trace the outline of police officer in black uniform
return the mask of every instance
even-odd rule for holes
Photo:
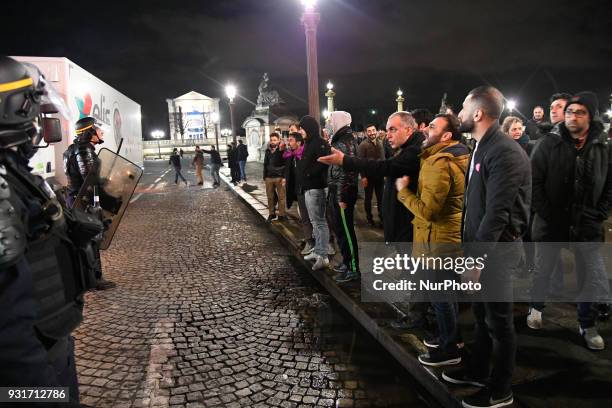
[[[79,406],[78,384],[74,356],[74,344],[71,333],[82,321],[83,293],[94,285],[91,239],[103,231],[102,222],[83,211],[72,211],[63,209],[49,185],[40,177],[32,175],[28,163],[41,138],[41,129],[52,132],[53,126],[46,126],[51,120],[45,112],[50,112],[49,96],[54,93],[56,102],[61,100],[37,69],[18,62],[8,57],[0,56],[0,387],[69,387],[70,402],[60,406]]]
[[[68,180],[68,184],[66,202],[71,209],[88,174],[99,172],[99,160],[94,146],[104,143],[103,136],[103,130],[94,117],[85,117],[76,122],[75,130],[76,134],[74,141],[63,154],[64,170]],[[96,289],[101,290],[109,289],[115,287],[115,283],[107,280],[102,277],[102,269],[98,251],[96,251],[98,266],[96,273],[97,280]],[[88,202],[87,205],[93,205],[93,197],[89,196],[85,196]]]

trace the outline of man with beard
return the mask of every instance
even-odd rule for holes
[[[441,377],[450,383],[483,387],[476,394],[465,397],[462,402],[463,407],[499,407],[513,404],[511,381],[515,363],[516,337],[513,320],[512,285],[511,279],[512,271],[518,266],[521,250],[521,238],[527,229],[531,196],[531,170],[528,158],[524,150],[501,131],[498,121],[503,109],[504,95],[492,86],[482,86],[472,90],[466,98],[459,116],[462,132],[470,132],[476,143],[471,159],[467,177],[462,224],[463,228],[464,257],[484,258],[484,269],[476,267],[466,270],[460,278],[466,283],[481,282],[483,301],[472,302],[475,319],[475,343],[469,360],[464,368],[444,372]],[[489,370],[492,358],[493,371]]]
[[[372,203],[373,193],[377,194],[376,195],[378,214],[382,224],[383,215],[382,210],[382,200],[384,184],[384,177],[379,177],[368,179],[364,173],[361,174],[361,181],[365,192],[364,205],[367,221],[370,226],[375,226],[372,211]],[[357,150],[357,157],[370,160],[381,160],[385,158],[381,140],[377,140],[377,132],[376,125],[370,123],[366,128],[367,139],[360,143]]]
[[[429,124],[426,141],[424,142],[418,184],[418,190],[416,194],[408,189],[409,180],[407,176],[397,179],[398,200],[415,215],[414,226],[413,257],[432,256],[442,257],[458,255],[457,251],[461,238],[461,219],[466,172],[469,159],[469,149],[458,141],[461,139],[458,120],[452,115],[440,114]],[[457,322],[458,306],[455,295],[450,291],[436,296],[432,301],[432,306],[435,312],[439,333],[437,338],[424,340],[424,344],[431,349],[428,353],[420,355],[419,360],[423,365],[436,366],[460,363],[461,359],[458,347],[459,337]],[[421,273],[435,276],[438,281],[457,278],[454,273],[442,270],[428,270]],[[452,242],[458,245],[447,245]]]
[[[346,156],[343,152],[332,148],[332,154],[318,159],[322,163],[340,166],[347,170],[359,171],[366,174],[367,179],[375,177],[386,177],[383,199],[383,208],[384,238],[386,243],[399,242],[412,242],[413,234],[412,221],[414,217],[407,208],[398,201],[396,197],[397,193],[395,183],[396,179],[405,176],[409,176],[410,180],[409,188],[416,193],[419,167],[419,155],[421,151],[421,144],[425,138],[423,134],[416,131],[417,125],[410,112],[398,111],[389,117],[387,123],[387,131],[388,139],[393,149],[399,149],[398,153],[392,157],[384,160],[369,160]]]
[[[283,182],[285,171],[285,160],[283,157],[283,152],[280,148],[280,135],[275,132],[270,134],[268,149],[266,149],[263,168],[263,178],[265,182],[269,214],[267,221],[273,221],[276,217],[276,204],[278,201],[278,220],[282,221],[286,220],[286,203],[285,186]]]
[[[577,306],[579,330],[590,350],[602,350],[605,346],[603,338],[598,334],[591,302],[608,302],[610,295],[609,282],[598,243],[605,241],[603,223],[607,219],[612,197],[612,148],[603,129],[603,125],[598,119],[598,103],[596,95],[591,92],[581,92],[570,99],[565,108],[565,120],[543,139],[532,157],[534,209],[535,213],[532,236],[536,244],[536,265],[532,291],[532,301],[527,323],[530,328],[539,329],[542,325],[542,313],[552,274],[560,256],[560,246],[550,242],[572,242],[570,247],[575,254],[579,296]]]

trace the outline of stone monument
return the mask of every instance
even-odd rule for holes
[[[258,88],[259,93],[257,99],[257,104],[250,116],[246,118],[242,125],[245,130],[246,136],[245,143],[249,149],[249,161],[263,161],[264,155],[269,139],[269,135],[276,127],[280,128],[283,132],[287,131],[290,124],[297,120],[297,116],[291,113],[286,107],[285,103],[277,91],[271,88],[268,73],[264,73]]]

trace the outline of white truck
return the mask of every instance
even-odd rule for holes
[[[142,167],[143,163],[142,131],[141,124],[141,106],[66,58],[14,56],[16,60],[35,64],[62,96],[70,110],[72,117],[69,121],[62,119],[62,128],[63,138],[61,142],[39,150],[29,163],[34,168],[34,172],[46,178],[52,177],[64,186],[67,181],[63,169],[63,153],[73,141],[75,136],[74,127],[76,120],[88,116],[92,116],[104,124],[104,144],[97,148],[104,147],[116,152],[121,139],[123,138],[119,154],[138,165]]]

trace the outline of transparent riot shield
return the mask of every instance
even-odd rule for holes
[[[121,156],[103,147],[98,154],[98,166],[89,173],[84,182],[74,203],[73,208],[79,208],[84,209],[90,206],[101,208],[101,216],[107,226],[100,244],[100,249],[106,249],[110,246],[112,239],[137,185],[143,173],[140,167]]]

